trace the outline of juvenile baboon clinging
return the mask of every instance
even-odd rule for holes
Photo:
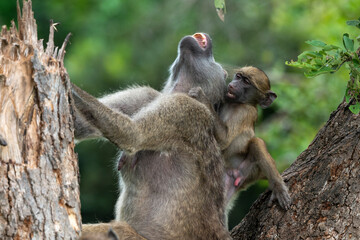
[[[228,209],[230,209],[234,193],[238,192],[257,180],[266,177],[269,181],[269,186],[272,192],[269,204],[273,201],[277,199],[281,207],[287,210],[290,205],[291,201],[286,185],[276,168],[275,163],[268,151],[263,140],[255,136],[254,127],[257,117],[257,108],[258,103],[262,108],[268,107],[277,96],[270,89],[270,82],[266,74],[260,69],[253,67],[244,67],[237,70],[233,80],[229,83],[224,105],[222,107],[219,114],[213,112],[215,119],[215,136],[222,150],[226,166],[226,196],[228,204]],[[212,106],[207,103],[206,97],[200,88],[194,88],[188,93],[193,97],[204,103],[212,110]]]
[[[164,88],[163,93],[156,93],[152,100],[135,102],[136,110],[123,111],[131,100],[123,97],[121,92],[114,98],[107,101],[102,100],[103,104],[96,99],[74,86],[73,91],[74,100],[81,117],[75,126],[86,126],[80,122],[85,119],[92,131],[87,131],[87,127],[78,132],[83,139],[88,133],[93,136],[103,135],[122,149],[131,154],[137,152],[138,163],[135,168],[125,165],[121,171],[121,194],[117,203],[116,216],[116,221],[125,221],[141,235],[148,239],[231,239],[225,225],[225,197],[224,164],[221,157],[221,153],[213,133],[214,125],[214,119],[209,109],[199,102],[189,97],[187,93],[191,88],[199,86],[203,89],[212,104],[217,104],[222,101],[225,91],[225,73],[221,66],[215,62],[212,53],[212,45],[211,40],[206,34],[196,34],[182,38],[179,44],[177,57],[170,70],[170,76]]]

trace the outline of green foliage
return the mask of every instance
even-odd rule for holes
[[[299,68],[305,69],[305,77],[313,77],[327,73],[333,73],[339,70],[342,65],[346,65],[350,72],[350,79],[348,83],[345,95],[345,99],[348,104],[351,104],[349,108],[354,114],[359,114],[360,110],[360,55],[359,57],[360,49],[356,50],[358,46],[355,47],[355,43],[354,39],[351,39],[348,33],[344,33],[342,38],[343,42],[343,47],[341,47],[330,45],[318,40],[314,40],[306,41],[306,43],[320,49],[317,51],[305,51],[299,55],[297,61],[286,62],[286,65]],[[350,26],[355,26],[360,28],[360,17],[359,19],[345,22]],[[359,42],[360,35],[356,38]],[[351,103],[353,99],[354,103]]]

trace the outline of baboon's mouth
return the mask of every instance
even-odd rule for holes
[[[198,43],[201,48],[205,49],[207,47],[208,43],[207,39],[205,34],[201,33],[196,33],[192,35],[192,36]]]
[[[232,99],[236,98],[235,94],[233,94],[229,89],[226,95],[228,98]]]

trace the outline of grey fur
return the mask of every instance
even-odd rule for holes
[[[138,95],[125,98],[123,92],[116,93],[116,97],[101,102],[74,86],[73,94],[77,108],[90,124],[100,130],[103,135],[119,147],[131,154],[137,153],[139,159],[137,165],[133,168],[126,164],[121,171],[121,193],[117,203],[116,212],[116,221],[125,221],[143,236],[149,239],[231,239],[226,228],[225,219],[225,198],[224,167],[221,153],[213,133],[214,119],[209,109],[199,102],[187,96],[187,92],[193,87],[200,86],[210,98],[210,103],[215,104],[221,102],[225,91],[225,73],[221,66],[214,61],[211,50],[211,40],[207,35],[208,45],[207,49],[200,49],[197,43],[190,35],[179,41],[178,56],[170,70],[171,74],[161,94],[155,94],[151,102],[142,100]],[[127,109],[131,101],[136,108]]]

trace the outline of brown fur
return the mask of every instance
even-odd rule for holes
[[[227,173],[226,178],[226,182],[228,210],[232,207],[233,194],[244,188],[258,179],[265,177],[269,180],[270,189],[273,191],[270,201],[270,203],[277,198],[282,208],[287,209],[291,202],[286,185],[276,168],[275,163],[271,156],[267,151],[265,143],[262,139],[255,137],[254,126],[257,119],[257,110],[256,105],[261,103],[264,107],[268,107],[276,97],[276,94],[271,91],[269,79],[263,71],[254,67],[245,67],[237,70],[234,80],[229,85],[229,91],[232,97],[228,97],[220,112],[219,116],[213,111],[216,120],[215,129],[215,136],[221,147],[226,164]],[[190,92],[191,96],[196,98],[207,105],[205,94],[199,89],[195,89]],[[236,181],[239,185],[235,186]]]

